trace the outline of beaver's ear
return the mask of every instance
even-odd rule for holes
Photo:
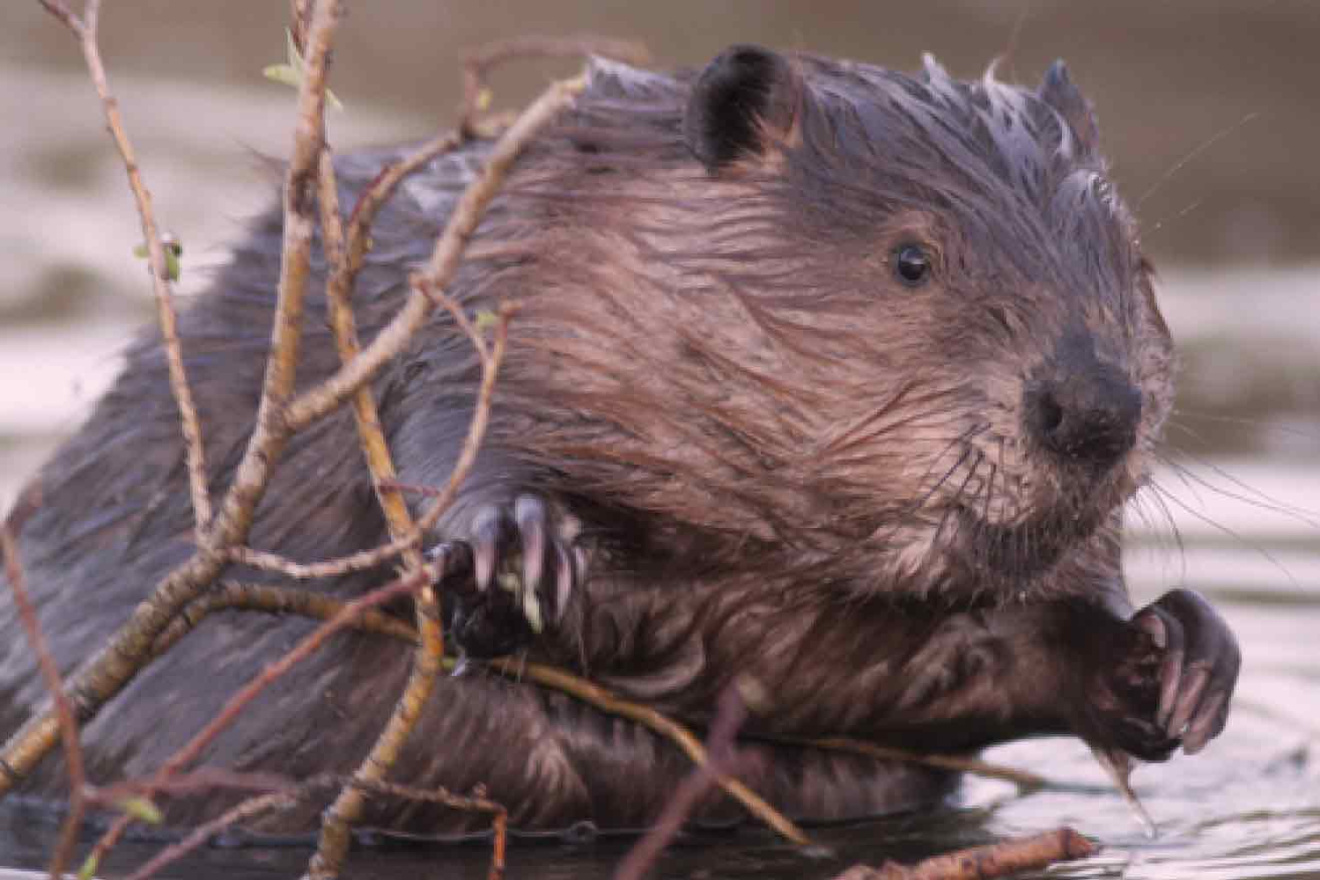
[[[1083,96],[1070,77],[1065,63],[1061,60],[1056,60],[1047,71],[1037,93],[1038,97],[1062,116],[1069,126],[1078,144],[1079,152],[1083,157],[1094,155],[1098,149],[1098,125],[1091,103]]]
[[[787,58],[760,47],[741,45],[729,48],[707,65],[695,82],[685,110],[684,135],[688,148],[711,172],[742,158],[763,155],[774,142],[789,137],[798,114],[803,82]]]

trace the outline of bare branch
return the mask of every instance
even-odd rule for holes
[[[311,23],[312,7],[312,0],[290,0],[290,34],[299,53],[305,55],[306,37]]]
[[[315,199],[320,158],[324,145],[324,101],[328,55],[341,10],[339,0],[319,0],[314,7],[305,56],[304,76],[300,84],[297,124],[293,152],[286,174],[281,265],[270,353],[255,428],[222,508],[220,521],[203,538],[207,549],[238,543],[233,537],[239,531],[245,532],[255,506],[265,491],[271,467],[287,439],[297,429],[287,417],[285,407],[292,394],[301,339],[302,309],[310,268],[310,252],[316,224]]]
[[[88,795],[91,802],[98,805],[114,805],[135,797],[142,798],[163,795],[178,797],[212,793],[218,790],[239,790],[265,793],[287,789],[297,784],[293,779],[273,773],[255,771],[241,772],[213,766],[204,766],[190,772],[162,780],[151,777],[124,780],[92,790]]]
[[[460,111],[459,131],[469,137],[478,131],[476,117],[481,108],[486,75],[491,68],[512,59],[556,57],[581,57],[595,55],[611,58],[637,65],[644,65],[650,62],[650,55],[645,46],[637,42],[588,35],[564,38],[536,36],[520,37],[488,43],[469,53],[464,59],[463,80],[463,102]]]
[[[431,693],[443,659],[443,635],[438,594],[429,582],[423,584],[416,598],[417,625],[420,636],[409,680],[384,731],[353,778],[361,784],[380,783],[398,755]],[[326,288],[331,324],[341,361],[346,367],[358,356],[360,345],[350,301],[356,270],[346,257],[333,164],[327,150],[322,153],[320,175],[323,238],[327,256],[334,270]],[[381,482],[395,479],[396,472],[369,384],[363,384],[353,393],[352,406],[364,456],[393,541],[412,539],[417,534],[403,496],[380,489]],[[321,844],[309,870],[314,876],[323,852],[331,850],[340,827],[346,837],[349,823],[355,820],[366,797],[360,787],[343,788],[325,818]],[[412,542],[402,552],[405,573],[422,569],[422,555]],[[366,238],[366,226],[360,226],[362,238]]]
[[[257,796],[243,801],[214,819],[198,825],[179,841],[165,848],[131,875],[130,880],[144,880],[156,875],[159,871],[206,844],[212,836],[240,822],[251,819],[266,813],[290,809],[298,803],[299,797],[295,791],[281,791]]]
[[[40,5],[67,27],[68,27],[75,37],[81,39],[85,26],[81,18],[74,14],[62,0],[38,0]]]
[[[468,322],[461,309],[450,299],[438,293],[428,279],[417,279],[417,283],[429,298],[443,302],[471,338],[480,355],[482,364],[482,376],[476,404],[464,446],[445,486],[434,498],[419,522],[419,529],[424,532],[434,527],[443,513],[449,508],[474,464],[485,435],[498,374],[506,352],[509,319],[517,312],[518,304],[506,303],[500,307],[492,344],[488,352],[478,331]]]
[[[52,880],[60,879],[76,844],[86,805],[86,779],[76,717],[69,701],[64,694],[62,678],[40,627],[35,608],[30,598],[15,536],[9,526],[16,517],[12,514],[0,528],[0,550],[6,579],[14,596],[14,602],[46,687],[55,703],[59,729],[63,742],[70,788],[69,809],[49,868]]]
[[[79,717],[91,718],[135,676],[149,658],[156,639],[178,611],[197,597],[229,561],[224,551],[245,541],[256,504],[263,496],[270,471],[288,436],[296,427],[268,392],[291,388],[294,351],[286,344],[290,336],[296,337],[313,221],[309,217],[295,229],[286,224],[285,252],[291,254],[282,273],[271,359],[259,422],[218,516],[204,535],[201,550],[161,579],[153,589],[150,599],[138,607],[128,621],[74,674],[66,690]],[[334,394],[306,397],[304,404],[314,399],[323,410],[304,414],[303,424],[337,406],[405,344],[429,311],[429,299],[415,290],[404,310],[353,365]],[[0,797],[13,788],[54,746],[60,735],[54,707],[46,706],[9,737],[0,753]],[[381,203],[402,177],[453,142],[449,137],[435,140],[384,173],[370,191]],[[290,166],[289,181],[306,180],[320,149],[295,149],[295,160]],[[314,98],[300,98],[300,142],[309,136],[320,145],[319,127],[306,121],[320,103]],[[302,84],[303,93],[324,83],[324,52],[314,53],[312,68]],[[361,218],[374,208],[368,198],[359,204]],[[286,201],[290,194],[305,191],[286,185]],[[300,198],[299,205],[309,208],[306,198]],[[365,244],[365,235],[358,232],[358,241]]]
[[[208,525],[212,514],[207,482],[204,451],[200,423],[187,379],[177,328],[177,320],[170,281],[171,277],[153,208],[151,195],[145,184],[134,150],[123,124],[117,98],[111,93],[98,46],[99,1],[91,0],[87,3],[81,20],[72,14],[63,2],[41,0],[43,6],[72,30],[79,39],[89,74],[102,103],[109,131],[121,157],[136,204],[148,253],[160,327],[167,357],[170,385],[180,413],[195,521],[199,533]]]
[[[1072,829],[1065,827],[1029,837],[1007,839],[994,844],[955,851],[927,859],[910,868],[891,861],[886,863],[878,870],[862,865],[854,866],[838,876],[834,880],[990,880],[1042,869],[1056,862],[1085,858],[1098,853],[1098,846]]]
[[[355,274],[359,271],[368,248],[369,238],[368,231],[381,207],[388,201],[401,181],[437,156],[451,151],[464,144],[464,139],[456,133],[443,133],[428,141],[403,158],[386,166],[366,188],[360,193],[350,216],[347,237],[348,272]]]
[[[222,581],[195,601],[186,606],[157,639],[153,647],[153,656],[161,656],[182,638],[197,627],[207,615],[217,610],[230,609],[254,610],[272,614],[293,614],[328,621],[341,611],[344,603],[320,593],[262,584]],[[354,623],[354,628],[389,636],[413,645],[416,641],[416,629],[405,621],[381,611],[367,610]]]
[[[860,754],[887,760],[893,760],[915,763],[1007,781],[1026,791],[1033,791],[1050,786],[1050,782],[1047,778],[1031,772],[966,756],[930,754],[886,747],[864,741],[841,737],[825,737],[802,740],[802,744],[824,749]]]
[[[319,170],[319,202],[321,206],[322,241],[327,260],[334,269],[326,287],[330,321],[341,362],[346,365],[356,358],[361,348],[350,300],[356,274],[346,255],[343,226],[339,210],[337,187],[332,155],[328,147],[322,151]],[[377,407],[369,385],[362,385],[352,396],[352,406],[364,456],[393,541],[399,541],[415,535],[411,516],[401,496],[396,493],[382,491],[379,487],[382,481],[394,480],[396,471],[380,421]],[[410,543],[403,551],[405,570],[415,570],[421,566],[421,553]],[[360,226],[362,238],[367,236],[367,226]]]
[[[84,25],[87,30],[95,34],[98,29],[101,0],[87,0],[84,6],[83,17]]]
[[[630,850],[614,873],[615,880],[641,880],[665,848],[679,832],[683,824],[696,808],[700,800],[712,787],[720,776],[730,776],[736,772],[740,763],[735,747],[737,734],[746,716],[746,707],[736,684],[727,687],[720,698],[707,740],[708,761],[688,776],[670,798],[653,827]]]
[[[296,580],[328,578],[371,569],[398,556],[403,550],[416,545],[420,535],[411,535],[405,540],[389,542],[378,547],[345,556],[319,562],[303,563],[275,554],[246,547],[234,547],[226,550],[225,555],[229,560],[255,569],[276,572]]]

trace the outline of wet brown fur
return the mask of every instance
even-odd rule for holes
[[[1150,697],[1110,692],[1095,676],[1101,655],[1132,640],[1118,557],[1122,506],[1145,480],[1170,397],[1170,350],[1131,219],[1107,183],[1088,106],[1058,82],[1036,94],[995,81],[956,82],[931,61],[920,76],[794,55],[798,90],[761,132],[762,149],[715,170],[695,160],[682,129],[691,80],[597,64],[580,106],[531,149],[481,227],[452,291],[472,310],[509,298],[522,301],[479,467],[436,539],[462,538],[479,508],[533,491],[579,521],[591,568],[561,627],[532,646],[531,656],[564,664],[698,724],[737,674],[767,683],[775,703],[749,724],[752,735],[850,735],[927,750],[964,751],[1023,735],[1070,732],[1106,745],[1096,705]],[[58,660],[67,672],[120,623],[160,575],[187,555],[190,520],[179,433],[157,338],[150,334],[130,351],[127,370],[88,423],[42,472],[46,502],[22,535],[24,556]],[[677,750],[636,726],[525,685],[479,676],[444,682],[396,774],[413,785],[486,786],[521,826],[646,825],[689,767]],[[260,700],[208,754],[207,763],[301,775],[355,767],[387,716],[409,666],[405,650],[370,637],[344,636]],[[234,688],[293,644],[311,624],[235,612],[206,623],[85,728],[93,782],[147,773],[217,710]],[[181,335],[200,409],[215,493],[225,486],[253,421],[277,275],[279,217],[263,218],[208,294],[184,314]],[[347,412],[339,412],[291,442],[260,512],[252,545],[311,560],[371,547],[385,538]],[[1111,472],[1088,476],[1048,457],[1023,428],[1022,390],[1043,373],[1066,338],[1083,339],[1144,392],[1137,444]],[[375,386],[403,482],[442,484],[462,444],[478,372],[467,342],[441,315]],[[928,804],[947,794],[952,779],[934,770],[765,744],[751,783],[792,813],[827,819]],[[423,259],[484,146],[478,144],[419,173],[384,213],[356,300],[366,338],[403,302],[408,266]],[[0,604],[0,732],[11,732],[43,698],[8,607]],[[311,302],[299,382],[310,383],[336,364],[319,297]],[[423,832],[464,825],[467,816],[381,801],[372,821]],[[936,255],[933,283],[909,290],[894,279],[892,252],[913,241]],[[340,160],[345,205],[388,157],[372,153]],[[180,822],[217,810],[224,796],[171,807]],[[320,585],[341,596],[359,593],[387,572]],[[285,828],[312,825],[319,805],[307,805],[275,823]],[[31,789],[59,791],[59,766],[48,761]]]

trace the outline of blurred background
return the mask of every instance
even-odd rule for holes
[[[958,76],[977,76],[997,57],[1003,78],[1034,84],[1051,60],[1062,56],[1097,109],[1116,180],[1143,220],[1143,240],[1164,277],[1164,303],[1185,355],[1182,406],[1206,451],[1320,460],[1320,114],[1320,4],[1312,0],[1109,0],[930,0],[919,5],[884,2],[690,2],[396,2],[350,5],[331,82],[347,109],[331,116],[331,138],[339,150],[424,135],[451,120],[458,100],[457,60],[464,48],[510,35],[596,33],[642,40],[660,66],[699,65],[733,41],[748,41],[848,57],[911,70],[929,50]],[[44,455],[52,440],[71,429],[114,371],[114,354],[129,329],[151,315],[145,265],[131,256],[139,235],[131,200],[74,40],[31,0],[7,3],[0,35],[0,284],[0,499],[12,497],[14,480]],[[102,51],[163,222],[186,246],[183,292],[196,290],[250,215],[275,197],[255,155],[283,156],[290,140],[293,91],[262,79],[261,68],[284,59],[285,2],[180,3],[164,0],[120,0],[103,14]],[[516,107],[563,66],[524,64],[495,79],[497,103]],[[1248,420],[1206,422],[1208,414]]]
[[[1178,411],[1170,426],[1168,463],[1137,505],[1128,569],[1138,592],[1147,596],[1181,580],[1210,592],[1242,635],[1247,656],[1240,712],[1217,763],[1190,763],[1201,776],[1173,791],[1165,813],[1204,808],[1205,794],[1299,754],[1303,769],[1320,733],[1320,659],[1313,646],[1320,624],[1320,76],[1320,3],[1315,0],[927,0],[918,4],[878,0],[597,2],[480,2],[350,2],[330,84],[347,108],[329,121],[337,150],[427,135],[454,117],[460,51],[493,39],[519,35],[593,33],[642,40],[660,67],[701,64],[731,42],[754,42],[913,69],[928,50],[956,75],[974,78],[998,57],[1000,77],[1032,84],[1058,56],[1096,106],[1115,181],[1142,219],[1144,244],[1160,270],[1162,303],[1182,353]],[[0,507],[8,507],[22,481],[76,424],[119,367],[116,353],[152,311],[145,263],[131,254],[140,237],[131,199],[75,41],[32,0],[9,0],[0,29]],[[261,78],[262,67],[284,60],[287,3],[119,0],[103,9],[102,51],[162,222],[185,245],[182,295],[195,294],[250,216],[275,197],[256,156],[284,156],[291,138],[294,92]],[[1277,786],[1229,796],[1221,817],[1188,824],[1207,866],[1236,855],[1240,837],[1320,872],[1320,804],[1314,795],[1281,807]],[[496,77],[496,104],[515,107],[571,65],[531,64]],[[1126,833],[1121,806],[1109,837]],[[1187,876],[1186,848],[1170,876]],[[1094,801],[1073,806],[1095,816]]]

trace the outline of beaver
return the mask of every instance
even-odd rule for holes
[[[962,753],[1021,737],[1070,733],[1102,752],[1151,760],[1200,749],[1224,728],[1240,658],[1231,630],[1198,594],[1178,588],[1142,610],[1131,607],[1119,562],[1124,506],[1149,479],[1171,398],[1174,355],[1133,219],[1107,175],[1092,107],[1057,62],[1036,89],[953,78],[930,57],[915,76],[858,63],[736,45],[699,70],[665,75],[595,59],[577,104],[530,146],[477,231],[450,293],[469,312],[521,303],[476,468],[430,539],[471,552],[471,571],[446,602],[451,638],[470,671],[442,682],[393,773],[399,780],[463,792],[481,784],[521,828],[647,826],[691,767],[679,750],[646,729],[558,694],[482,672],[481,657],[508,652],[568,668],[699,727],[710,720],[719,693],[746,676],[769,695],[745,726],[747,783],[792,816],[827,820],[933,805],[955,790],[951,771],[811,748],[802,739],[825,734],[936,753]],[[192,552],[184,451],[157,332],[132,345],[124,372],[84,426],[39,473],[45,501],[20,532],[21,553],[54,655],[67,673],[119,625],[158,579]],[[409,672],[410,652],[376,637],[350,632],[278,681],[206,752],[205,763],[298,777],[356,767],[374,741]],[[228,611],[209,618],[83,728],[93,781],[147,775],[220,709],[231,693],[310,630],[310,621]],[[207,292],[180,315],[180,337],[205,436],[212,493],[224,491],[254,423],[279,267],[281,216],[261,217]],[[251,545],[307,561],[360,551],[388,539],[347,411],[339,411],[292,439],[257,514]],[[480,363],[452,318],[438,313],[373,386],[402,483],[440,486],[454,466],[475,405]],[[490,144],[475,140],[410,177],[380,217],[354,300],[365,339],[392,315]],[[46,697],[9,602],[0,606],[0,730],[12,732]],[[431,833],[482,820],[441,807],[376,800],[368,820],[381,827]],[[336,368],[323,297],[310,299],[298,376],[305,387]],[[399,152],[384,150],[336,159],[345,205]],[[331,595],[354,596],[392,576],[388,566],[317,583]],[[52,794],[64,786],[58,762],[46,761],[22,787]],[[173,821],[195,821],[231,795],[171,803]],[[266,824],[284,830],[314,826],[320,804],[307,803]],[[281,577],[232,565],[230,579],[279,584]],[[701,817],[729,816],[731,804],[713,799]]]

